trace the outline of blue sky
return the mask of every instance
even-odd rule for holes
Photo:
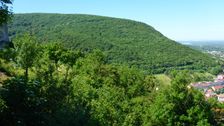
[[[144,22],[152,26],[158,30],[163,34],[168,37],[174,40],[181,41],[186,41],[215,40],[224,40],[224,0],[14,0],[13,8],[15,13],[30,13],[34,12],[55,13],[69,13],[90,14],[106,16],[124,18],[131,19],[139,21]]]

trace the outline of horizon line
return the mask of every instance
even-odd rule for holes
[[[217,40],[213,39],[198,39],[192,40],[194,39],[183,40],[173,39],[170,37],[164,34],[156,28],[150,24],[144,21],[137,20],[129,18],[122,17],[118,17],[105,15],[89,14],[85,13],[69,13],[53,12],[21,12],[17,13],[15,12],[12,14],[60,14],[64,15],[62,14],[69,15],[82,15],[97,16],[103,17],[114,18],[120,19],[129,20],[137,22],[144,23],[148,25],[154,29],[162,34],[169,39],[177,42],[224,42],[224,39]]]

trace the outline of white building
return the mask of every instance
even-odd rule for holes
[[[224,94],[219,94],[221,95],[217,95],[217,98],[219,102],[224,102]]]

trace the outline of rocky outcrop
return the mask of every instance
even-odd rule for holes
[[[2,24],[4,25],[0,26],[0,49],[4,47],[2,46],[9,44],[10,40],[9,42],[8,29],[8,28],[7,24]]]

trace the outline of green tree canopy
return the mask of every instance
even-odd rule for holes
[[[1,16],[0,21],[0,25],[2,25],[2,24],[7,22],[11,19],[12,13],[8,6],[10,4],[12,4],[12,0],[0,0],[0,18]]]
[[[11,76],[8,80],[4,82],[0,88],[0,124],[10,126],[18,125],[27,126],[69,126],[73,125],[82,126],[86,125],[95,126],[146,126],[155,125],[162,126],[167,125],[171,126],[176,125],[200,126],[215,125],[214,116],[211,107],[211,103],[205,100],[201,92],[188,88],[188,85],[192,79],[189,73],[185,71],[180,73],[174,71],[172,74],[173,79],[172,84],[166,86],[158,84],[156,79],[153,75],[148,75],[139,69],[118,64],[107,64],[104,53],[98,50],[83,54],[79,51],[75,51],[64,47],[60,44],[52,44],[42,45],[32,36],[27,34],[16,39],[14,52],[15,52],[16,62],[7,60],[17,72]],[[27,71],[25,75],[26,79],[20,71],[24,72],[23,68]]]
[[[201,92],[195,90],[187,87],[190,82],[191,78],[188,73],[184,72],[177,74],[172,82],[172,85],[167,89],[163,90],[156,96],[155,100],[150,109],[151,115],[151,120],[152,125],[170,125],[168,126],[175,125],[181,126],[184,125],[192,125],[207,126],[214,125],[214,116],[211,110],[211,107],[205,99]]]
[[[25,77],[28,78],[28,72],[29,68],[31,68],[38,59],[40,54],[40,47],[38,43],[37,42],[36,38],[28,34],[23,35],[25,36],[19,37],[15,40],[15,50],[17,54],[16,60],[19,65],[25,70]]]

